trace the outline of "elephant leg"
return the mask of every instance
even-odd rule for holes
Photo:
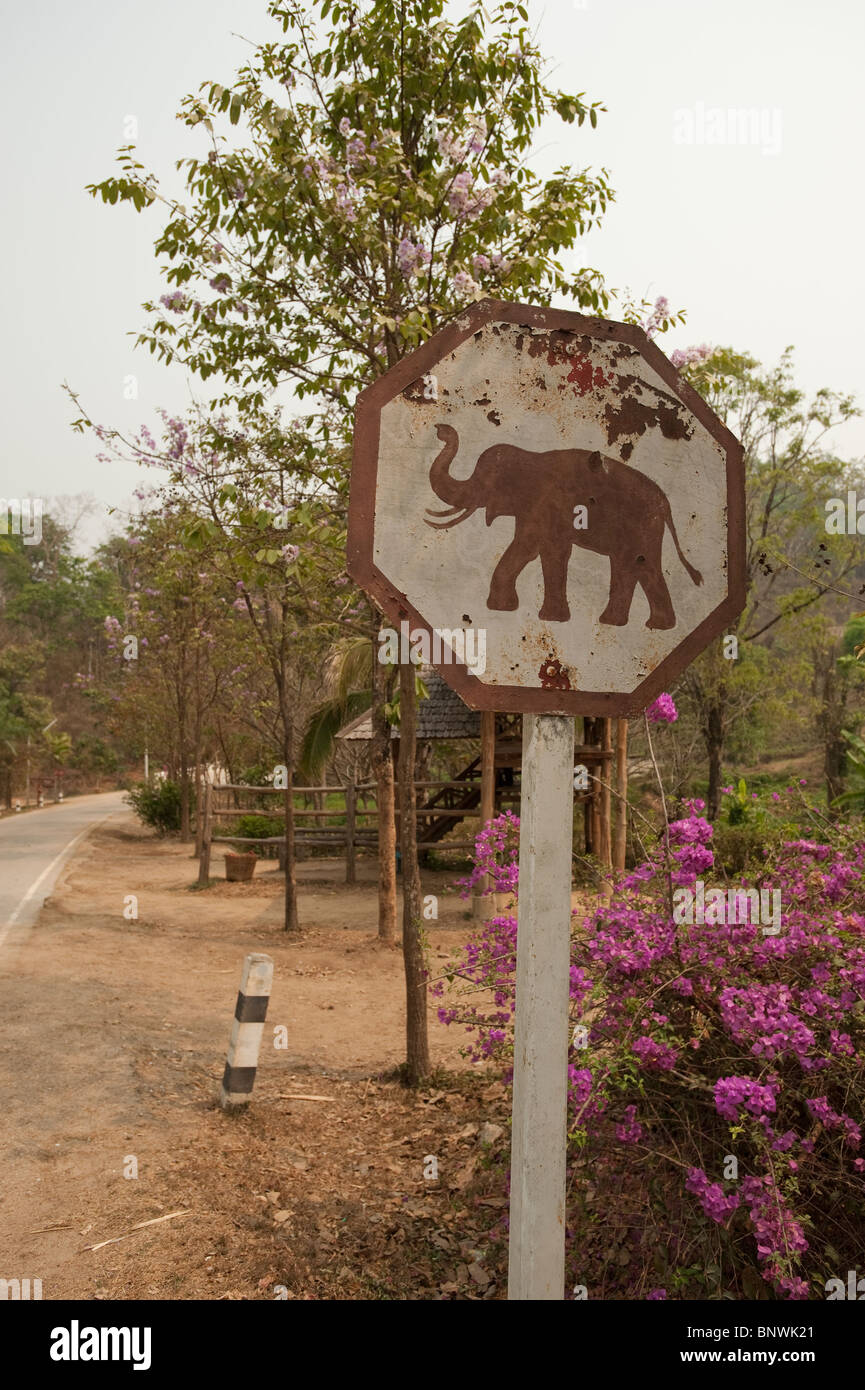
[[[610,555],[610,590],[608,602],[598,621],[609,625],[624,626],[628,624],[632,601],[637,582],[637,576],[630,567],[625,566],[616,555]]]
[[[540,619],[559,622],[569,621],[570,615],[567,594],[568,567],[573,543],[570,534],[561,541],[548,541],[541,547],[541,561],[544,584],[544,599],[538,615]]]
[[[525,541],[518,528],[513,540],[509,545],[498,562],[492,574],[487,604],[488,609],[500,611],[516,611],[520,605],[516,589],[516,580],[527,564],[536,557],[538,551]]]
[[[647,562],[645,566],[646,574],[641,574],[639,580],[650,606],[650,615],[646,625],[648,629],[667,630],[676,627],[676,617],[668,587],[664,578],[660,562],[660,546],[657,562],[651,565]]]

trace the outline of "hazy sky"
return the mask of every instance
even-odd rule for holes
[[[544,134],[535,163],[544,172],[563,162],[607,167],[618,198],[600,230],[580,244],[579,261],[602,270],[609,285],[668,299],[688,313],[687,326],[659,339],[663,351],[703,341],[736,345],[771,363],[789,343],[796,345],[799,381],[809,391],[825,385],[865,397],[862,150],[865,125],[861,95],[865,10],[858,0],[730,0],[722,5],[699,0],[527,0],[544,51],[556,60],[556,84],[608,105],[597,131],[555,124]],[[127,142],[127,117],[137,122],[140,159],[173,184],[173,160],[198,148],[194,136],[174,119],[181,97],[209,78],[227,85],[254,40],[275,36],[263,0],[35,0],[4,15],[1,100],[4,136],[2,259],[7,268],[2,337],[3,428],[0,497],[92,493],[104,508],[128,506],[143,471],[97,462],[95,441],[68,429],[73,412],[59,386],[65,378],[79,391],[92,418],[128,429],[152,420],[157,406],[182,411],[190,394],[186,377],[134,349],[129,335],[145,323],[140,302],[162,292],[151,245],[162,221],[158,205],[143,214],[94,202],[83,187],[112,173],[115,148]],[[839,433],[834,444],[847,458],[865,455],[865,422],[856,420]],[[124,400],[124,379],[137,377],[138,400]],[[102,519],[86,529],[91,539],[106,528]],[[741,124],[726,114],[753,111]]]

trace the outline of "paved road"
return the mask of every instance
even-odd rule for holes
[[[66,859],[89,828],[108,816],[125,808],[123,792],[113,792],[75,798],[65,803],[0,819],[0,948],[13,928],[30,926],[36,918],[45,898],[49,896]]]

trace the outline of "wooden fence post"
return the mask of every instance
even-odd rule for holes
[[[617,801],[615,821],[616,827],[614,866],[617,872],[623,873],[625,868],[627,832],[628,790],[627,757],[628,735],[628,720],[619,718],[617,722],[616,757],[616,779]]]
[[[202,844],[199,866],[199,873],[198,882],[199,886],[207,887],[209,880],[212,832],[212,783],[207,779],[205,786]]]
[[[356,881],[356,864],[355,841],[356,819],[356,799],[357,795],[355,783],[353,779],[345,788],[346,836],[346,872],[345,881],[347,885],[354,885]]]
[[[599,838],[598,855],[603,869],[609,870],[612,866],[611,845],[611,802],[610,781],[612,770],[612,757],[602,759],[600,767],[599,804]],[[601,721],[601,748],[604,753],[612,754],[612,720],[605,716]],[[610,886],[604,879],[601,892],[609,896]]]

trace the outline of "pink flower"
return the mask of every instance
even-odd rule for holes
[[[642,326],[648,337],[653,338],[669,315],[669,300],[663,296],[659,296],[656,300],[652,310]]]
[[[621,1142],[630,1143],[638,1142],[643,1134],[643,1126],[635,1121],[636,1106],[632,1104],[626,1107],[624,1113],[624,1122],[616,1124],[616,1136]]]
[[[479,292],[480,287],[474,279],[465,271],[459,271],[452,278],[452,283],[454,290],[461,294],[473,294]]]
[[[671,364],[678,370],[688,366],[703,362],[711,355],[712,349],[705,344],[684,349],[675,349],[670,355]]]
[[[184,311],[188,304],[188,300],[186,295],[182,291],[178,289],[169,294],[165,294],[160,297],[160,303],[164,305],[170,311],[178,313]]]
[[[675,722],[678,718],[678,713],[672,697],[667,693],[663,693],[647,707],[645,714],[650,723],[664,722],[669,723]]]

